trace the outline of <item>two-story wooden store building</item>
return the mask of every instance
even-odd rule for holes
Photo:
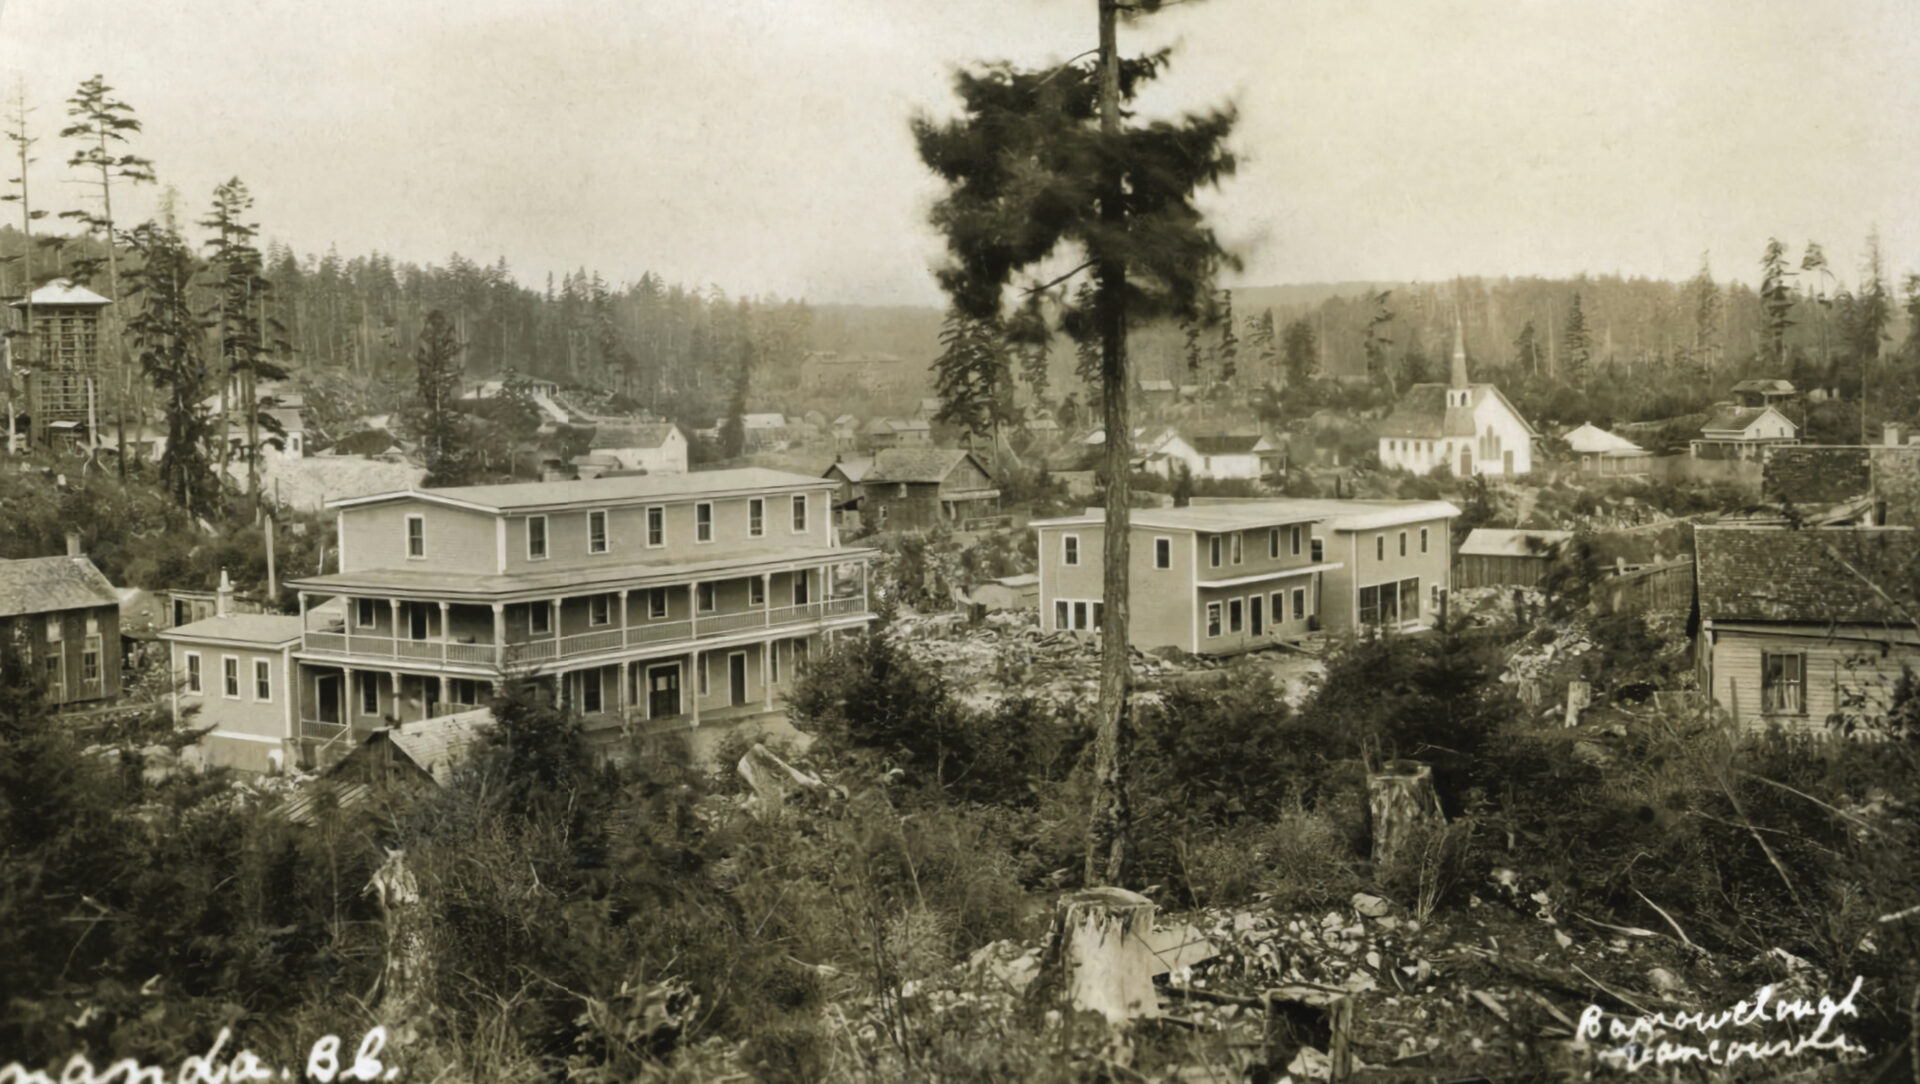
[[[1134,510],[1130,520],[1130,640],[1140,650],[1172,646],[1195,654],[1230,654],[1301,637],[1319,628],[1338,635],[1369,626],[1409,629],[1434,625],[1450,576],[1449,525],[1460,510],[1443,501],[1252,500],[1199,503],[1185,508]],[[1045,631],[1096,631],[1103,616],[1104,519],[1101,509],[1089,509],[1083,516],[1037,521],[1041,620]]]
[[[840,546],[829,512],[833,481],[757,468],[718,471],[406,491],[336,501],[340,571],[288,582],[301,601],[289,744],[303,764],[329,760],[390,722],[411,721],[478,705],[510,674],[545,682],[595,730],[634,724],[685,726],[770,712],[824,638],[869,622],[865,567],[877,550]]]

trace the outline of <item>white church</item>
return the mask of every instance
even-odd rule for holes
[[[1379,458],[1382,466],[1426,474],[1445,462],[1456,476],[1483,475],[1509,478],[1531,472],[1532,441],[1538,434],[1493,383],[1468,383],[1463,324],[1456,314],[1456,329],[1449,384],[1424,383],[1411,386],[1379,431]]]

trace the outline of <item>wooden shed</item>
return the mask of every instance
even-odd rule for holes
[[[1504,586],[1533,586],[1537,584],[1563,544],[1573,539],[1572,531],[1526,530],[1480,528],[1471,531],[1458,550],[1458,561],[1454,587],[1461,588]]]

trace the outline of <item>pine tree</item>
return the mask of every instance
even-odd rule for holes
[[[236,177],[216,187],[210,216],[198,224],[215,232],[205,244],[212,250],[208,270],[214,277],[215,302],[209,312],[218,333],[220,361],[221,433],[218,462],[224,476],[230,450],[233,400],[238,398],[244,409],[248,495],[257,512],[259,492],[258,468],[261,445],[257,381],[283,379],[287,373],[268,357],[271,345],[264,307],[272,285],[265,276],[261,254],[252,242],[259,227],[243,220],[254,202],[244,183]]]
[[[1829,284],[1835,282],[1821,244],[1809,240],[1800,265],[1802,271],[1814,276],[1815,286],[1812,294],[1817,306],[1815,311],[1820,327],[1821,353],[1821,366],[1824,372],[1831,364],[1831,351],[1829,343],[1829,326],[1832,321],[1833,300],[1827,290]]]
[[[1195,318],[1204,307],[1218,266],[1234,264],[1192,202],[1194,191],[1232,174],[1237,162],[1224,145],[1236,118],[1231,110],[1189,114],[1179,124],[1123,122],[1122,106],[1167,67],[1168,53],[1127,60],[1117,52],[1117,26],[1122,4],[1101,0],[1097,59],[1090,67],[1071,63],[1048,71],[1026,71],[1001,63],[955,78],[964,114],[950,124],[916,118],[914,130],[922,159],[949,187],[931,217],[946,237],[952,258],[938,276],[953,305],[975,319],[999,317],[1012,279],[1066,248],[1084,262],[1054,282],[1030,287],[1036,293],[1090,269],[1095,285],[1090,306],[1062,305],[1059,324],[1076,341],[1098,340],[1106,455],[1102,652],[1086,874],[1088,882],[1125,883],[1132,855],[1126,780],[1130,738],[1127,709],[1130,668],[1129,607],[1131,429],[1126,338],[1130,322],[1158,317]],[[1125,7],[1131,19],[1157,10],[1160,0],[1136,0]]]
[[[1312,380],[1317,362],[1318,348],[1314,327],[1306,318],[1291,321],[1286,328],[1282,350],[1287,386],[1290,391],[1296,392],[1306,387]]]
[[[117,181],[134,185],[155,183],[152,161],[125,150],[129,134],[142,131],[131,105],[112,96],[113,90],[99,73],[80,85],[68,102],[69,125],[58,133],[62,139],[76,139],[79,145],[66,164],[92,175],[82,182],[98,188],[99,213],[81,210],[63,212],[61,217],[78,220],[89,232],[103,237],[110,298],[120,301],[118,235],[111,197]],[[119,471],[124,481],[128,462],[126,423],[130,408],[139,418],[144,412],[136,404],[131,361],[118,325],[120,314],[116,307],[105,312],[106,336],[122,373],[115,411],[120,448]],[[76,259],[71,270],[75,279],[86,283],[97,272],[98,258]]]
[[[1538,353],[1537,332],[1532,320],[1526,321],[1514,342],[1514,366],[1531,372],[1538,373]]]
[[[1791,276],[1786,259],[1786,246],[1778,240],[1770,238],[1763,253],[1761,264],[1763,271],[1760,293],[1767,337],[1766,359],[1778,370],[1783,370],[1786,363],[1785,339],[1787,331],[1794,323],[1790,316],[1794,303],[1793,291],[1788,281]]]
[[[1689,289],[1694,299],[1694,333],[1691,353],[1695,363],[1712,369],[1717,366],[1720,347],[1721,292],[1711,273],[1709,254],[1703,253],[1700,269],[1690,284]]]
[[[1371,300],[1374,310],[1365,326],[1363,348],[1369,377],[1377,385],[1387,388],[1390,394],[1397,394],[1389,364],[1389,348],[1394,341],[1386,333],[1387,325],[1394,320],[1396,314],[1387,306],[1392,290],[1372,294]]]
[[[1221,290],[1220,295],[1220,314],[1221,334],[1216,352],[1220,382],[1231,387],[1236,380],[1238,365],[1238,339],[1235,328],[1231,290]]]
[[[463,485],[469,481],[470,453],[466,420],[457,407],[463,373],[460,358],[463,348],[450,321],[440,309],[433,309],[427,314],[415,353],[415,395],[411,424],[420,437],[427,473],[426,486]]]
[[[1562,337],[1562,345],[1567,361],[1565,372],[1569,379],[1579,381],[1589,374],[1592,356],[1591,336],[1587,328],[1582,308],[1581,295],[1577,292],[1573,294]]]
[[[942,404],[933,420],[958,427],[971,436],[991,435],[998,453],[1000,427],[1011,419],[1011,367],[999,320],[972,318],[950,307],[940,338],[944,350],[933,364],[934,388]]]
[[[1277,370],[1280,353],[1278,329],[1272,309],[1266,309],[1250,323],[1248,344],[1258,366],[1262,381],[1270,385],[1278,382],[1280,374]]]
[[[143,259],[128,274],[129,296],[140,303],[128,326],[145,380],[159,392],[168,436],[159,466],[162,489],[191,516],[214,514],[220,486],[209,449],[213,423],[203,404],[212,386],[211,372],[200,350],[210,322],[196,309],[191,296],[192,283],[202,268],[181,237],[166,225],[147,222],[127,234],[128,242]]]

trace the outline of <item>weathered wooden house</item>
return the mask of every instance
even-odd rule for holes
[[[48,700],[55,708],[111,700],[121,692],[120,600],[110,581],[79,551],[78,535],[68,535],[68,556],[0,561],[0,633],[26,655],[44,678]]]
[[[1462,588],[1505,586],[1532,586],[1537,584],[1564,544],[1573,538],[1571,531],[1538,530],[1532,531],[1479,528],[1470,532],[1459,548],[1455,586]]]
[[[917,448],[894,448],[877,451],[861,483],[861,514],[866,523],[880,529],[925,529],[940,524],[957,527],[968,520],[998,513],[999,492],[990,472],[973,454],[963,449]]]
[[[1697,602],[1701,629],[1696,643],[1702,688],[1742,726],[1782,726],[1788,729],[1839,735],[1884,733],[1898,724],[1889,719],[1894,690],[1908,666],[1920,666],[1920,635],[1903,600],[1910,597],[1915,538],[1911,528],[1784,529],[1779,527],[1699,526],[1695,532]]]

